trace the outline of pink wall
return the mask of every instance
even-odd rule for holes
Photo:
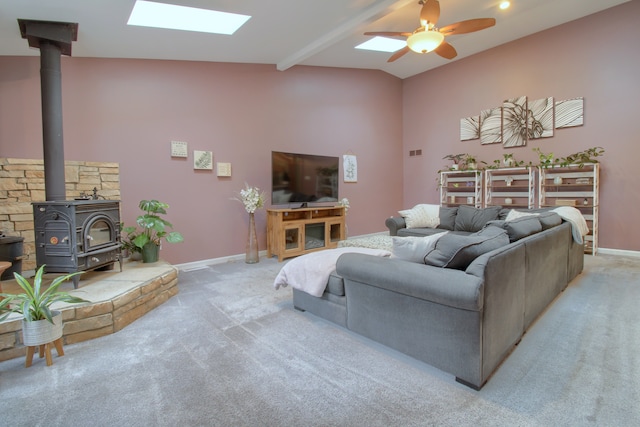
[[[66,160],[120,162],[123,220],[132,225],[138,213],[138,200],[154,197],[170,204],[168,218],[185,237],[184,244],[164,244],[161,256],[171,263],[183,263],[244,253],[249,218],[240,203],[231,200],[246,182],[269,192],[271,185],[271,150],[335,156],[350,153],[358,155],[358,183],[340,183],[340,196],[349,198],[351,205],[347,219],[349,235],[359,235],[383,230],[386,215],[378,206],[401,206],[402,174],[388,172],[401,164],[402,122],[402,80],[378,71],[299,67],[280,73],[273,66],[166,61],[64,58],[62,69],[64,134]],[[0,57],[0,157],[42,158],[39,58]],[[232,162],[232,178],[217,178],[214,172],[193,170],[193,149],[213,151],[215,161]],[[170,158],[170,140],[188,141],[189,159]],[[263,210],[256,216],[261,251],[266,248],[266,216]]]
[[[246,183],[270,190],[270,151],[275,150],[325,155],[357,154],[359,183],[340,183],[341,195],[351,200],[347,223],[350,236],[385,230],[383,219],[419,202],[437,203],[436,172],[446,164],[441,158],[448,153],[470,152],[489,162],[502,156],[502,146],[459,141],[459,120],[523,94],[533,99],[552,96],[559,100],[581,96],[585,98],[585,126],[557,131],[555,137],[530,143],[527,147],[511,150],[519,160],[535,160],[532,146],[561,156],[596,146],[603,146],[600,230],[600,247],[640,251],[640,228],[631,226],[640,194],[637,163],[640,149],[635,137],[635,107],[640,96],[640,57],[636,54],[640,41],[640,31],[635,22],[640,13],[640,2],[631,2],[603,12],[520,40],[402,81],[378,71],[296,67],[281,73],[272,66],[168,61],[62,58],[65,153],[67,159],[120,162],[124,221],[132,224],[138,212],[137,203],[142,198],[157,198],[170,204],[169,218],[186,239],[186,243],[163,246],[162,257],[175,264],[244,253],[248,217],[240,204],[229,199]],[[0,157],[42,158],[39,68],[38,57],[0,57]],[[192,150],[213,150],[214,160],[233,163],[233,178],[217,178],[213,172],[193,171]],[[170,140],[188,141],[190,157],[186,160],[169,157]],[[257,216],[261,250],[266,248],[264,211]],[[423,156],[409,158],[408,150],[423,148]]]
[[[640,146],[637,136],[637,105],[640,98],[640,54],[640,28],[636,19],[640,14],[640,2],[635,1],[519,40],[405,80],[403,86],[403,110],[404,208],[420,202],[439,203],[439,194],[436,188],[437,171],[448,164],[441,158],[447,154],[468,152],[489,163],[508,152],[520,160],[537,162],[537,156],[531,149],[538,146],[543,152],[554,152],[556,156],[563,156],[597,146],[605,147],[606,153],[602,159],[600,199],[600,248],[640,250],[640,227],[634,225],[640,194],[639,158]],[[554,137],[532,141],[525,147],[504,150],[500,144],[482,146],[478,140],[459,142],[459,118],[477,115],[480,110],[500,106],[503,100],[523,95],[536,99],[552,96],[557,100],[581,97],[585,100],[584,126],[557,130]],[[422,147],[425,156],[409,158],[408,151]]]

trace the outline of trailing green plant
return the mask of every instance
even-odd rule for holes
[[[602,147],[594,147],[586,150],[571,154],[561,159],[561,166],[566,166],[574,164],[579,166],[580,168],[584,167],[584,163],[598,163],[598,160],[595,158],[603,155],[605,151]]]
[[[553,152],[549,153],[545,153],[540,150],[541,149],[537,147],[532,150],[537,153],[539,157],[539,166],[545,168],[551,167],[560,162],[559,158],[555,158]]]
[[[62,283],[77,275],[84,273],[82,272],[77,272],[61,276],[55,278],[47,289],[43,290],[43,283],[44,264],[36,272],[32,285],[28,280],[16,272],[14,275],[17,283],[24,292],[20,294],[10,294],[6,293],[0,294],[0,297],[4,298],[0,303],[0,311],[5,313],[0,317],[0,321],[4,320],[10,313],[20,313],[25,321],[30,321],[47,320],[53,324],[51,305],[57,302],[78,303],[91,302],[86,300],[72,295],[63,291],[57,291]]]
[[[152,243],[159,246],[163,238],[169,243],[176,243],[183,242],[184,238],[179,232],[173,231],[169,232],[166,228],[173,228],[173,225],[168,221],[159,215],[165,215],[169,205],[157,200],[140,200],[139,207],[144,213],[137,217],[136,223],[142,230],[134,229],[130,233],[138,233],[132,241],[135,246],[141,249],[148,243]]]
[[[451,160],[455,165],[459,164],[466,155],[467,154],[462,153],[460,154],[449,154],[443,157],[443,160]]]
[[[481,164],[487,165],[486,164],[486,162],[482,161],[478,161],[476,156],[471,154],[465,153],[463,156],[461,164],[462,165],[461,169],[464,170],[478,170],[482,169]]]
[[[487,169],[499,169],[502,167],[521,167],[526,165],[525,161],[516,160],[512,153],[504,153],[502,159],[495,159],[491,165],[487,166]],[[529,167],[531,164],[529,162]]]
[[[537,153],[539,157],[539,166],[546,168],[554,166],[558,166],[565,167],[571,165],[576,165],[581,168],[584,167],[584,163],[598,163],[597,157],[602,156],[605,151],[602,147],[594,147],[560,158],[556,158],[553,153],[545,153],[540,150],[540,148],[533,148],[533,151]]]
[[[477,169],[479,165],[476,156],[468,153],[462,153],[458,154],[449,154],[442,158],[445,160],[451,160],[456,167],[450,167],[445,170],[460,170]],[[486,162],[479,162],[483,164],[486,164]],[[474,165],[476,167],[470,167]]]

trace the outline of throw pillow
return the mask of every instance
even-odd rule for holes
[[[434,249],[425,258],[425,264],[440,267],[444,267],[464,270],[474,259],[483,254],[490,251],[509,244],[509,239],[506,231],[498,227],[492,226],[488,226],[481,231],[470,235],[447,234],[437,241]]]
[[[439,205],[418,204],[411,209],[399,211],[399,214],[405,219],[406,227],[409,228],[418,228],[425,227],[434,228],[438,226],[440,220],[438,215],[439,209]]]
[[[448,230],[454,230],[455,225],[455,221],[458,209],[457,207],[440,207],[439,212],[440,223],[437,228]]]
[[[540,213],[539,218],[543,230],[545,230],[559,225],[562,223],[562,219],[557,213],[548,211],[550,212],[546,212]]]
[[[510,242],[514,242],[530,235],[540,232],[542,229],[541,223],[537,216],[530,215],[511,220],[505,221],[504,227],[508,233]]]
[[[447,234],[446,230],[445,232],[439,233],[429,236],[422,237],[412,236],[403,237],[393,236],[393,243],[392,256],[412,262],[421,263],[425,263],[424,258],[434,247],[436,243],[443,235]]]
[[[511,209],[505,219],[507,221],[511,221],[520,218],[530,216],[537,216],[541,215],[539,213],[535,213],[518,211]]]
[[[455,221],[454,230],[458,231],[477,232],[483,229],[483,228],[487,222],[498,219],[498,216],[502,208],[499,206],[495,206],[484,208],[476,208],[462,204],[458,209]]]

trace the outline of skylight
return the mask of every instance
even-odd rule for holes
[[[377,36],[355,47],[357,49],[369,50],[385,52],[394,52],[406,46],[406,40],[401,40],[388,38],[384,37]]]
[[[137,0],[127,23],[129,25],[200,32],[231,35],[250,18],[250,16],[176,5]]]

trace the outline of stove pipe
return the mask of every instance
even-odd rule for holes
[[[64,151],[62,109],[61,71],[61,54],[71,55],[71,42],[77,40],[78,23],[70,23],[46,21],[24,20],[18,20],[22,38],[27,38],[30,47],[39,48],[41,53],[40,61],[43,138],[43,152],[45,179],[45,195],[47,201],[66,201]]]

